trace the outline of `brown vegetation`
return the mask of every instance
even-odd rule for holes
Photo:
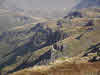
[[[66,62],[58,64],[48,67],[48,66],[33,67],[33,68],[26,69],[16,72],[10,75],[91,75],[93,72],[94,74],[93,75],[98,75],[100,70],[100,65],[99,67],[100,63],[100,62],[90,63],[79,63],[81,64],[71,63]]]

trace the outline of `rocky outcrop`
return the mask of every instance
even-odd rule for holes
[[[100,61],[100,43],[99,43],[95,45],[94,45],[89,48],[88,48],[87,52],[82,56],[84,57],[88,57],[90,59],[87,61],[92,62]]]

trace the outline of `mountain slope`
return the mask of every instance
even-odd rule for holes
[[[4,9],[0,9],[0,32],[8,31],[10,29],[16,26],[19,26],[32,23],[37,21],[38,20],[30,16],[24,14],[24,11],[23,13],[21,12],[15,12],[8,10]]]
[[[100,18],[98,17],[97,16],[100,12],[98,11],[96,11],[95,7],[93,11],[88,11],[88,8],[83,11],[84,10],[77,11],[80,12],[83,16],[87,12],[93,13],[94,11],[96,12],[94,15],[89,15],[88,13],[86,17],[86,15],[81,17],[73,14],[67,16],[67,18],[63,18],[58,20],[59,21],[53,20],[49,20],[43,23],[31,24],[27,27],[27,25],[24,29],[24,25],[20,30],[20,27],[14,28],[14,29],[7,32],[2,33],[0,37],[1,41],[0,44],[1,49],[2,49],[0,53],[1,53],[1,65],[0,63],[1,69],[2,67],[1,73],[5,74],[10,73],[17,71],[21,69],[27,68],[36,65],[47,65],[59,58],[63,60],[65,59],[62,57],[70,57],[79,55],[81,52],[85,52],[93,45],[100,43],[100,26],[99,24]],[[21,59],[20,60],[20,61],[17,60]],[[98,10],[100,10],[99,8]],[[97,12],[98,14],[96,14]]]
[[[100,7],[100,0],[80,0],[79,4],[78,5],[77,4],[75,8],[77,9],[86,8],[99,7]]]

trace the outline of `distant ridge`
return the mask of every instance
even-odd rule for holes
[[[78,9],[87,8],[96,7],[100,7],[100,0],[80,0],[79,4],[78,4],[73,8]]]

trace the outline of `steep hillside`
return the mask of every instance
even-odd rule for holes
[[[31,67],[37,65],[51,65],[54,61],[60,59],[62,63],[63,62],[68,59],[77,62],[75,63],[86,62],[90,62],[99,61],[99,51],[100,35],[100,16],[99,18],[100,11],[99,13],[100,9],[98,8],[86,8],[88,9],[77,10],[72,12],[63,18],[62,19],[54,20],[44,20],[39,22],[27,24],[23,26],[18,26],[11,29],[6,32],[1,33],[0,38],[0,65],[1,73],[2,75],[11,73],[22,69]],[[95,15],[90,15],[92,13]],[[77,55],[78,57],[78,58],[76,57]],[[80,54],[82,55],[79,55]]]
[[[49,58],[46,57],[50,51],[51,47],[48,46],[51,45],[56,42],[59,41],[63,33],[63,35],[62,39],[63,39],[67,37],[65,32],[61,32],[60,30],[52,29],[45,24],[47,23],[39,23],[35,25],[33,24],[29,25],[27,29],[27,27],[24,27],[20,29],[20,27],[16,29],[15,27],[14,29],[7,32],[3,32],[0,37],[1,40],[0,45],[1,52],[0,57],[0,68],[6,67],[7,65],[11,65],[15,64],[14,68],[12,69],[11,70],[12,71],[16,69],[17,69],[17,70],[22,68],[27,67],[38,64],[41,60],[48,59],[51,57],[49,56],[48,56]],[[37,54],[33,55],[34,52],[37,52]],[[20,62],[16,60],[20,59]],[[47,46],[46,50],[45,52],[45,48]],[[7,70],[9,71],[11,69]],[[18,68],[15,67],[20,67]],[[43,47],[43,51],[42,49]],[[40,52],[39,50],[40,48]]]
[[[98,75],[100,70],[100,65],[99,67],[100,63],[100,43],[95,45],[94,45],[89,48],[88,49],[87,51],[82,53],[77,56],[75,56],[70,58],[66,57],[58,59],[54,62],[49,64],[49,65],[36,66],[28,68],[26,68],[22,70],[15,72],[11,74],[8,75],[37,75],[35,74],[40,75],[51,75],[49,74],[54,75],[70,75],[68,74],[73,75],[73,74],[76,75],[89,75],[93,74],[94,75]]]

